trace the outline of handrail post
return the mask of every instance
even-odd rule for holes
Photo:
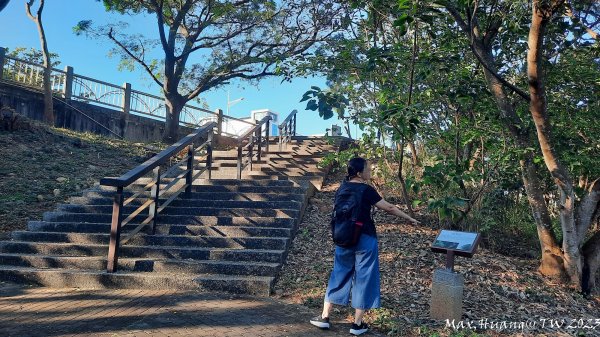
[[[217,133],[219,136],[222,135],[223,125],[223,110],[221,109],[216,109],[217,119]]]
[[[72,92],[74,75],[74,71],[73,67],[69,66],[65,66],[64,71],[66,72],[65,83],[64,87],[63,88],[63,96],[66,101],[67,101],[71,100],[72,96]]]
[[[237,179],[240,180],[241,180],[242,161],[242,145],[241,142],[238,146],[238,154],[237,173]]]
[[[118,258],[119,252],[119,244],[121,229],[121,221],[123,205],[123,187],[118,187],[113,199],[113,208],[111,226],[110,239],[107,263],[107,272],[112,273],[117,271]]]
[[[287,146],[289,142],[291,137],[292,127],[292,120],[290,120],[286,126],[286,132],[285,142],[285,147],[287,150]],[[292,118],[293,120],[293,117]]]
[[[149,209],[149,214],[152,218],[152,230],[151,232],[153,236],[156,231],[156,227],[158,216],[159,199],[160,187],[160,166],[154,169],[153,172],[155,183],[151,190],[151,198],[153,199],[153,203]]]
[[[283,143],[282,137],[284,128],[279,128],[279,136],[278,147],[278,151],[281,152],[282,150],[282,141]]]
[[[270,121],[272,120],[268,120],[266,123],[266,130],[265,139],[266,143],[265,150],[265,154],[268,154],[269,152],[269,147],[270,129]]]
[[[207,149],[207,161],[206,165],[208,170],[208,179],[211,180],[212,178],[212,160],[213,152],[212,148],[213,138],[213,129],[211,129],[207,137],[208,142]]]
[[[254,139],[252,136],[251,146],[249,148],[249,157],[248,155],[249,161],[249,170],[252,171],[253,167],[252,168],[253,158],[253,153],[254,143]]]
[[[0,79],[2,79],[4,74],[4,66],[6,53],[6,49],[2,47],[0,47]]]
[[[257,131],[258,136],[257,134],[258,154],[258,161],[261,161],[262,149],[262,124],[261,126]]]
[[[194,165],[193,160],[194,162],[194,149],[193,142],[192,144],[188,146],[187,170],[186,177],[186,188],[185,193],[188,198],[191,195],[192,189],[193,169]]]
[[[294,114],[293,119],[293,125],[292,136],[296,136],[296,128],[297,114]],[[290,139],[291,141],[291,138]]]

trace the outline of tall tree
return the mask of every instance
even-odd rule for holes
[[[554,144],[556,142],[552,134],[552,127],[548,110],[544,74],[544,59],[545,49],[544,40],[552,20],[557,14],[565,11],[565,0],[541,1],[533,1],[531,22],[528,39],[527,70],[530,98],[529,109],[535,125],[538,139],[546,166],[552,177],[559,192],[559,205],[560,221],[563,235],[562,250],[565,270],[571,283],[587,292],[594,286],[595,275],[600,266],[600,231],[596,232],[589,240],[585,240],[599,206],[600,198],[600,176],[595,179],[581,199],[581,203],[577,205],[575,186],[571,174],[563,164],[560,151]],[[584,276],[584,267],[586,271]]]
[[[149,39],[127,36],[124,25],[114,25],[98,30],[116,44],[123,58],[131,60],[140,65],[161,88],[164,94],[167,108],[164,140],[170,142],[176,140],[180,114],[185,104],[202,93],[235,80],[254,80],[278,74],[278,66],[287,59],[304,54],[318,42],[333,32],[336,25],[335,14],[337,6],[332,1],[304,0],[278,1],[264,0],[102,0],[107,10],[127,14],[150,13],[156,16],[157,38]],[[153,59],[149,56],[155,46],[161,49],[165,57],[160,60]],[[89,31],[91,21],[81,21],[77,29]]]
[[[521,0],[440,0],[434,1],[412,0],[374,2],[355,2],[361,7],[378,14],[377,48],[367,45],[368,50],[357,54],[342,48],[331,52],[331,68],[339,72],[330,74],[330,80],[349,97],[353,105],[365,99],[369,88],[358,81],[351,82],[353,76],[373,74],[381,84],[371,94],[379,98],[378,114],[366,114],[364,109],[359,110],[364,122],[379,127],[382,120],[387,123],[406,114],[411,108],[395,97],[416,94],[412,99],[420,125],[418,137],[422,140],[435,136],[426,152],[449,157],[448,149],[454,147],[455,166],[459,166],[461,160],[470,161],[467,169],[472,172],[474,161],[480,161],[482,172],[479,190],[471,197],[464,194],[471,204],[484,191],[486,180],[484,169],[494,157],[519,158],[522,183],[525,189],[536,226],[541,250],[540,272],[549,276],[568,276],[569,283],[585,292],[591,291],[598,276],[600,263],[600,232],[592,226],[600,213],[600,173],[593,158],[600,153],[600,143],[592,136],[598,128],[599,101],[594,93],[600,89],[596,33],[600,3],[587,0],[572,3],[558,0],[531,1]],[[405,35],[409,23],[418,21],[429,24],[431,29],[420,29],[432,36],[419,49],[416,60],[427,64],[414,76],[406,76],[414,68],[415,58],[408,55],[408,37],[395,46],[389,43],[394,35]],[[367,40],[355,34],[355,51]],[[501,169],[507,172],[515,172],[502,158]],[[463,135],[477,130],[477,140],[470,136],[463,142]],[[446,160],[446,166],[432,171],[436,174],[450,170]],[[463,193],[466,188],[458,175],[454,175]],[[334,77],[350,83],[344,89]],[[482,145],[473,153],[474,140]],[[401,4],[415,4],[420,10],[408,5],[402,10]],[[370,15],[358,15],[367,21]],[[438,74],[427,75],[433,68]],[[321,109],[321,102],[312,105]],[[458,151],[462,143],[465,151]],[[395,50],[404,50],[403,56]],[[377,74],[378,67],[385,70]],[[357,67],[362,63],[369,67]]]
[[[32,7],[36,0],[28,0],[25,5],[27,14],[30,19],[35,22],[38,30],[42,53],[44,70],[43,73],[44,107],[44,121],[52,126],[54,123],[54,115],[51,82],[51,68],[52,70],[51,56],[48,50],[47,40],[43,24],[42,17],[45,1],[46,0],[39,0],[39,5],[35,17],[32,13]]]

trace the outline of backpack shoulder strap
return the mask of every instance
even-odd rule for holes
[[[364,193],[368,187],[370,185],[364,184],[361,185],[363,186],[359,186],[359,187],[355,193],[357,193],[358,197],[358,203],[359,203],[355,209],[354,208],[353,213],[352,218],[356,220],[360,211],[362,205],[362,201]]]

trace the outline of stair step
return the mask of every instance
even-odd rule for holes
[[[259,181],[248,179],[244,179],[240,180],[232,178],[230,179],[198,179],[193,182],[193,185],[200,186],[238,186],[255,187],[276,186],[295,187],[294,183],[289,181]],[[149,178],[142,178],[137,180],[135,184],[132,184],[131,188],[134,189],[147,185],[152,180]],[[97,189],[108,191],[117,191],[114,187],[99,185]],[[163,179],[160,183],[166,185],[169,180]],[[180,183],[184,184],[183,178]]]
[[[193,186],[192,190],[199,193],[206,192],[231,192],[254,193],[278,193],[299,194],[303,195],[306,193],[306,189],[302,187],[282,186],[268,186],[268,184],[263,184],[266,186],[237,186],[233,185],[221,186],[211,186],[207,185]]]
[[[266,262],[245,262],[223,261],[196,260],[157,259],[139,258],[119,258],[118,263],[118,270],[124,272],[143,272],[193,274],[205,274],[242,275],[275,276],[279,268],[279,264]],[[11,266],[40,268],[44,269],[57,268],[97,271],[107,270],[107,258],[98,256],[61,256],[16,254],[0,254],[0,265]]]
[[[311,167],[300,167],[293,165],[280,167],[276,165],[266,164],[258,166],[258,170],[264,172],[268,172],[287,173],[291,172],[292,173],[298,173],[305,174],[318,173],[322,174],[326,173],[326,170],[322,168],[318,168],[313,166]]]
[[[285,177],[320,177],[325,176],[323,172],[295,172],[273,171],[252,171],[250,172],[246,172],[247,176],[258,177],[272,176]]]
[[[160,222],[169,224],[206,225],[228,225],[232,224],[236,225],[271,224],[283,227],[294,226],[296,219],[288,218],[258,217],[246,216],[209,216],[187,215],[181,215],[159,214]],[[82,213],[50,212],[44,212],[43,221],[52,222],[77,222],[100,223],[111,223],[112,219],[112,214]],[[134,224],[137,220],[144,219],[147,215],[143,215],[133,219]]]
[[[200,185],[196,186],[192,186],[192,193],[191,197],[194,197],[195,193],[244,193],[263,194],[292,195],[292,194],[305,196],[304,195],[306,191],[303,187],[275,186],[237,186],[233,185],[225,186]],[[84,197],[107,197],[112,198],[116,191],[108,190],[91,190],[84,193]],[[125,190],[124,195],[125,199],[129,197],[134,193]]]
[[[208,226],[192,225],[162,224],[156,225],[155,234],[166,235],[214,236],[235,237],[290,237],[293,228],[287,227],[276,227],[272,225],[236,226]],[[28,230],[32,232],[51,232],[74,233],[110,233],[110,224],[102,223],[87,223],[49,222],[31,221],[28,225]],[[127,224],[122,229],[122,233],[127,233],[136,228],[139,224]],[[143,229],[144,233],[149,233],[151,229],[150,225]]]
[[[132,245],[149,246],[169,246],[219,248],[243,249],[247,248],[254,249],[263,249],[282,250],[286,248],[290,239],[286,237],[234,237],[212,236],[170,235],[155,235],[137,234],[127,243]],[[45,242],[60,243],[89,244],[94,245],[99,244],[108,245],[109,241],[109,233],[79,233],[45,232],[15,231],[11,233],[13,240],[27,242]]]
[[[201,179],[194,181],[194,186],[232,186],[265,187],[278,187],[280,186],[293,187],[296,185],[292,182],[288,181],[262,181],[248,180],[226,179],[214,179],[210,180],[206,179]]]
[[[286,218],[298,216],[298,210],[284,209],[251,209],[239,208],[217,209],[210,207],[177,207],[169,205],[161,212],[160,216],[165,215],[185,215],[208,216],[228,216],[241,217],[245,216],[256,217],[279,217]],[[113,207],[106,205],[84,205],[58,204],[57,210],[72,214],[79,213],[91,213],[112,214]],[[121,212],[126,216],[137,210],[137,206],[124,206]],[[144,214],[137,217],[143,219],[148,215]]]
[[[125,272],[109,273],[98,271],[75,271],[60,269],[39,269],[22,267],[0,266],[0,279],[8,281],[24,283],[33,283],[49,287],[75,287],[85,289],[152,289],[220,291],[235,293],[242,293],[263,296],[269,296],[275,278],[264,276],[243,276],[212,274],[188,275],[169,273],[129,273]]]
[[[120,246],[120,258],[147,258],[209,260],[240,261],[245,261],[283,263],[284,250],[264,249],[243,249],[221,248],[195,247],[157,246],[138,246],[126,244]],[[0,253],[31,254],[75,256],[107,256],[108,252],[108,245],[74,244],[69,243],[39,242],[4,241],[0,243]]]
[[[240,208],[263,209],[297,209],[301,207],[300,203],[296,201],[257,201],[243,200],[239,201],[223,200],[204,200],[192,198],[174,199],[170,205],[170,206],[177,207],[209,207],[217,209],[226,208]],[[112,206],[113,202],[112,198],[72,198],[69,200],[71,204],[101,206]],[[147,198],[140,198],[132,201],[129,205],[139,206],[148,200]],[[159,205],[163,203],[166,200],[160,200]]]
[[[170,224],[158,223],[156,227],[156,234],[169,235],[194,235],[215,236],[218,234],[234,237],[256,236],[263,237],[273,236],[274,237],[289,237],[292,233],[292,227],[277,227],[277,224],[254,224],[251,226],[237,226],[233,225],[213,226]],[[36,232],[95,233],[110,233],[110,224],[106,223],[88,223],[29,221],[27,230]],[[124,234],[136,228],[139,224],[127,224],[121,228]]]
[[[207,172],[193,182],[190,194],[183,193],[158,215],[155,233],[151,235],[151,227],[147,226],[119,248],[118,273],[105,273],[113,200],[117,188],[101,186],[84,191],[82,196],[69,198],[69,204],[59,205],[57,211],[44,213],[43,221],[28,221],[28,231],[16,231],[12,233],[12,241],[0,241],[0,280],[31,282],[53,287],[206,290],[262,295],[268,296],[286,255],[301,214],[310,193],[321,186],[328,169],[317,166],[325,154],[336,151],[336,147],[321,137],[294,137],[280,152],[277,139],[271,137],[269,151],[242,172],[242,179],[237,179],[237,149],[214,151],[210,181]],[[137,199],[128,203],[123,210],[123,219],[151,198],[149,191],[144,191]],[[153,180],[145,176],[124,190],[124,198],[128,198]],[[144,210],[121,229],[123,236],[137,227],[139,223],[147,218],[149,210]],[[177,187],[185,186],[184,180],[180,180],[158,203],[164,202]],[[161,178],[161,188],[173,181],[173,176]],[[207,158],[199,153],[195,159],[201,163]]]

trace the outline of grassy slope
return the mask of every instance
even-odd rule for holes
[[[586,328],[578,330],[589,336],[600,335],[600,298],[589,300],[541,277],[537,272],[538,260],[503,256],[482,248],[472,259],[456,258],[456,269],[465,276],[464,312],[463,320],[476,321],[487,318],[489,322],[537,322],[534,330],[511,329],[507,330],[489,329],[476,333],[486,335],[519,335],[523,333],[548,336],[573,335],[578,329],[541,329],[542,319],[567,319],[565,327],[574,319],[592,319],[596,329]],[[441,335],[468,336],[473,334],[467,329],[453,332],[442,323],[429,320],[429,304],[433,269],[444,267],[444,256],[432,253],[429,248],[437,233],[426,225],[416,227],[378,211],[375,216],[379,238],[382,302],[383,308],[369,312],[366,320],[378,329],[393,336],[430,336]],[[320,312],[324,293],[333,261],[333,245],[330,240],[329,219],[334,194],[342,178],[339,174],[329,178],[323,190],[312,199],[292,246],[287,262],[276,285],[276,294],[280,298],[314,308],[315,314]],[[351,318],[352,313],[348,308],[336,307],[335,316]]]
[[[10,230],[24,229],[28,220],[41,219],[43,212],[53,210],[57,203],[65,202],[68,197],[81,194],[82,190],[92,186],[105,176],[119,176],[143,161],[146,155],[145,144],[128,142],[99,136],[87,133],[79,133],[64,129],[51,128],[34,122],[30,129],[11,132],[0,132],[0,234],[6,236]],[[56,180],[60,178],[67,178],[63,183]]]

